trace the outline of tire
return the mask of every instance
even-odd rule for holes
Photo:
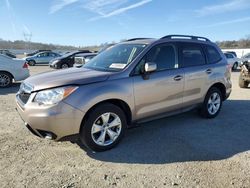
[[[34,60],[30,60],[29,62],[28,60],[28,64],[31,66],[35,66],[36,64],[36,62]]]
[[[239,87],[242,88],[247,88],[249,84],[249,82],[243,80],[242,75],[242,74],[241,72],[239,79]]]
[[[69,66],[67,63],[63,63],[62,65],[61,63],[61,69],[65,69],[70,67]]]
[[[80,133],[80,139],[83,144],[88,148],[94,151],[99,152],[108,150],[113,148],[117,145],[124,135],[127,128],[127,123],[125,115],[123,111],[117,106],[109,103],[105,103],[96,107],[89,112],[84,122],[83,121]],[[113,141],[110,135],[113,135]],[[104,123],[108,121],[110,123]],[[113,122],[113,126],[112,125]]]
[[[13,78],[12,75],[6,72],[0,72],[0,88],[6,88],[11,86],[13,82]]]
[[[221,91],[216,87],[211,87],[207,93],[201,108],[200,111],[200,115],[205,118],[210,118],[208,119],[214,118],[218,115],[221,109],[222,105],[222,101],[223,99]],[[216,96],[218,98],[213,98]]]
[[[233,65],[232,70],[235,70],[233,71],[237,70],[238,64],[238,62],[235,62]]]

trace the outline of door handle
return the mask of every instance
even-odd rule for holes
[[[179,81],[183,79],[183,76],[177,75],[179,76],[175,76],[174,79],[175,81]]]
[[[212,72],[212,70],[211,69],[207,69],[206,72],[207,74],[211,74]]]

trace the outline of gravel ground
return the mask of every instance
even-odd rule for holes
[[[239,89],[238,84],[238,72],[232,73],[233,91],[228,101],[224,103],[222,111],[216,119],[208,120],[200,118],[195,111],[146,123],[136,128],[130,129],[124,139],[115,149],[101,153],[91,153],[77,144],[66,142],[55,142],[35,137],[25,128],[22,121],[16,111],[14,98],[19,86],[17,83],[13,88],[0,89],[0,187],[65,187],[147,187],[238,187],[250,187],[250,124],[249,120],[250,114],[250,89]],[[31,75],[50,70],[46,66],[30,67]]]

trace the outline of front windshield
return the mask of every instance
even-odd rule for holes
[[[72,52],[66,53],[62,55],[62,58],[65,58],[73,55],[78,52],[73,51],[75,52]]]
[[[86,64],[82,67],[86,68],[98,70],[103,71],[118,71],[123,70],[126,66],[127,65],[132,62],[137,55],[142,52],[142,50],[147,46],[144,44],[119,44],[109,48],[91,60]]]

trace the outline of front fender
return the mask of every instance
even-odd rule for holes
[[[132,79],[128,78],[123,78],[121,79],[106,81],[92,84],[79,86],[79,89],[67,98],[66,98],[65,102],[78,109],[85,113],[87,113],[91,108],[97,104],[107,100],[113,99],[117,99],[122,101],[126,103],[129,107],[131,109],[132,115],[133,117],[134,107],[134,103],[133,86]]]

